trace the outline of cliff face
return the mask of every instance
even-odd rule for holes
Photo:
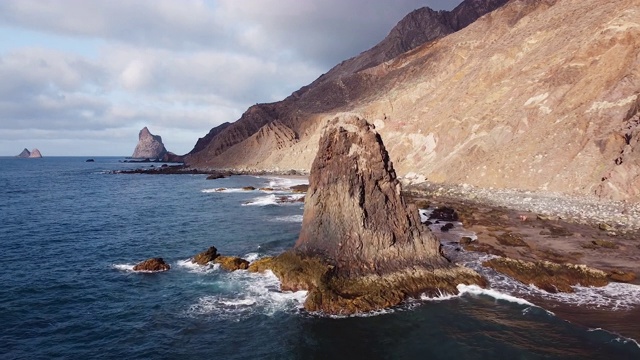
[[[144,127],[139,133],[139,140],[133,153],[132,158],[140,158],[159,159],[163,159],[163,158],[167,152],[160,136],[151,134],[147,127]]]
[[[351,73],[345,70],[333,79],[328,74],[279,103],[267,105],[272,110],[252,124],[259,128],[276,119],[298,136],[288,146],[274,145],[269,155],[254,153],[251,148],[257,129],[231,139],[229,131],[235,127],[249,128],[242,119],[215,137],[217,152],[204,153],[194,165],[260,169],[309,169],[326,121],[342,111],[364,116],[375,124],[400,175],[412,172],[424,175],[432,182],[463,183],[484,187],[553,191],[615,199],[640,200],[639,122],[640,87],[640,4],[637,0],[511,0],[507,4],[459,31],[426,43],[380,64]],[[470,22],[472,18],[457,14],[459,25]],[[465,1],[465,6],[475,9],[474,4],[490,2]]]
[[[415,10],[398,23],[381,43],[353,58],[345,61],[338,65],[309,85],[302,88],[281,102],[255,105],[248,109],[239,120],[230,125],[224,124],[215,128],[206,136],[201,138],[185,160],[188,164],[200,167],[245,167],[269,161],[265,154],[258,154],[259,158],[248,158],[244,150],[233,151],[234,146],[252,137],[264,126],[273,121],[278,120],[297,135],[311,134],[309,127],[314,128],[315,124],[308,117],[318,113],[331,112],[348,105],[354,100],[361,97],[364,89],[370,86],[369,75],[357,75],[358,71],[378,65],[420,45],[446,35],[467,25],[469,21],[504,4],[508,0],[466,0],[451,12],[437,12],[427,8]],[[315,154],[312,150],[311,154],[295,154],[304,157],[307,170]],[[286,162],[283,156],[275,156]]]

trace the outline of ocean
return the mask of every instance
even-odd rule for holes
[[[278,281],[272,274],[252,274],[245,271],[227,272],[215,266],[203,267],[192,265],[187,259],[213,245],[224,255],[235,255],[251,260],[285,251],[295,243],[302,223],[302,203],[278,204],[279,196],[296,197],[285,189],[302,181],[294,178],[240,176],[206,181],[206,175],[174,175],[114,174],[110,171],[145,166],[121,162],[119,157],[97,157],[93,163],[79,157],[48,157],[41,159],[20,159],[0,157],[0,359],[199,359],[554,359],[640,359],[640,347],[637,341],[640,330],[640,287],[615,283],[602,289],[579,288],[573,295],[554,295],[520,284],[480,267],[483,254],[461,253],[456,260],[477,269],[490,278],[492,289],[460,286],[461,295],[409,300],[400,307],[362,316],[332,317],[307,313],[301,308],[306,292],[280,292]],[[132,271],[133,264],[151,257],[163,257],[173,268],[166,273],[140,273]],[[272,187],[276,192],[240,190],[243,186]],[[446,236],[461,236],[460,230]]]

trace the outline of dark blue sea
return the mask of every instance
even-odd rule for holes
[[[431,359],[640,359],[640,347],[635,340],[640,332],[640,291],[632,285],[616,285],[602,290],[582,289],[564,298],[526,287],[480,268],[492,281],[492,289],[462,288],[462,296],[411,300],[399,308],[359,317],[328,317],[304,312],[301,308],[306,293],[282,293],[273,274],[228,273],[214,266],[204,267],[190,265],[188,258],[214,245],[224,255],[235,255],[251,259],[278,254],[293,245],[299,233],[303,211],[301,203],[277,204],[279,196],[295,197],[286,190],[301,179],[241,176],[207,181],[205,175],[148,175],[114,174],[110,171],[142,165],[121,163],[119,158],[95,158],[96,162],[85,162],[85,158],[49,158],[37,159],[0,158],[0,359]],[[132,271],[133,264],[151,257],[162,257],[173,267],[166,273],[139,273]],[[459,260],[478,269],[479,254],[468,254]],[[239,190],[244,186],[275,188],[275,192]]]

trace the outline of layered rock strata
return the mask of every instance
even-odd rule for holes
[[[162,159],[167,154],[167,150],[162,142],[161,136],[151,134],[147,127],[144,127],[139,133],[139,140],[133,153],[131,158],[140,159]]]
[[[484,279],[472,270],[456,266],[442,255],[439,242],[421,222],[416,207],[408,207],[400,195],[400,185],[381,138],[372,125],[360,118],[348,116],[332,120],[320,141],[318,153],[312,167],[306,199],[301,233],[293,249],[273,259],[264,260],[252,269],[258,271],[270,268],[280,279],[284,290],[308,289],[310,293],[305,303],[306,310],[345,314],[369,311],[396,305],[408,297],[422,294],[457,293],[456,284],[484,284]]]

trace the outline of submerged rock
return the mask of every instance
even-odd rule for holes
[[[320,147],[312,166],[306,199],[301,233],[293,249],[271,260],[269,267],[281,280],[283,290],[295,290],[306,289],[310,291],[305,304],[306,310],[345,314],[364,312],[396,305],[408,297],[422,294],[457,293],[458,283],[485,285],[485,280],[473,270],[456,266],[443,256],[439,242],[426,227],[421,224],[417,208],[407,206],[400,194],[400,185],[386,150],[379,135],[369,123],[357,117],[335,118],[328,126],[320,141]]]
[[[590,268],[584,265],[566,264],[559,264],[546,261],[541,261],[531,262],[501,257],[483,262],[483,266],[490,267],[497,271],[513,278],[525,284],[532,284],[539,288],[551,293],[562,292],[574,292],[572,286],[578,285],[587,286],[604,286],[608,284],[607,273],[596,269]]]
[[[170,265],[165,262],[162,258],[151,258],[146,260],[135,265],[133,268],[134,271],[144,271],[157,272],[166,271],[170,269]]]

